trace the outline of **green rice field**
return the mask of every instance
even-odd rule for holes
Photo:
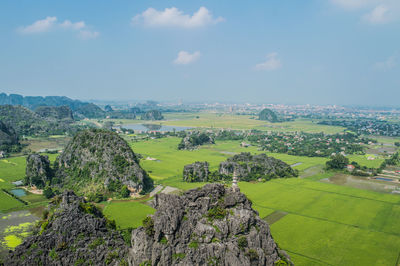
[[[314,133],[324,132],[328,134],[343,132],[345,128],[336,126],[318,125],[318,121],[314,121],[303,119],[288,122],[274,123],[269,123],[271,122],[257,120],[257,117],[249,115],[237,115],[224,113],[204,112],[198,113],[164,113],[166,121],[156,121],[152,123],[174,126],[196,127],[205,128],[219,128],[244,130],[245,129],[255,129],[268,131],[291,132],[300,131]],[[117,123],[129,124],[150,123],[146,121],[138,120],[116,119],[108,119]]]

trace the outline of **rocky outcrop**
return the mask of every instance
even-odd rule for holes
[[[75,135],[72,141],[66,147],[63,152],[57,159],[55,163],[56,174],[54,183],[63,188],[74,189],[74,191],[80,194],[97,193],[119,193],[123,186],[127,186],[131,192],[138,192],[151,190],[153,186],[153,182],[145,171],[140,167],[138,158],[123,138],[114,132],[105,130],[95,129],[90,130],[82,131]]]
[[[128,249],[126,243],[118,232],[114,230],[115,225],[107,220],[96,207],[85,202],[83,198],[76,196],[73,192],[67,191],[55,198],[51,206],[46,219],[40,222],[33,235],[29,237],[13,251],[5,261],[5,265],[127,265],[127,259]]]
[[[164,118],[162,114],[159,110],[150,110],[143,114],[142,113],[141,119],[144,120],[163,120]]]
[[[259,120],[262,120],[272,122],[278,122],[278,118],[276,114],[271,110],[267,108],[264,108],[259,114]]]
[[[190,182],[206,182],[208,181],[209,171],[209,166],[208,162],[195,162],[195,163],[187,165],[184,166],[183,175],[183,181]]]
[[[35,113],[42,117],[42,118],[49,119],[64,120],[68,120],[72,121],[73,120],[73,116],[72,111],[68,106],[41,106],[35,109]]]
[[[190,150],[197,149],[199,146],[209,144],[214,144],[215,142],[213,137],[203,132],[202,133],[198,132],[190,132],[189,134],[182,138],[182,139],[178,146],[178,149],[183,150],[181,149]]]
[[[157,212],[144,220],[144,226],[133,231],[131,240],[132,244],[129,254],[129,259],[132,265],[228,265],[232,266],[257,265],[272,265],[281,260],[289,260],[279,250],[272,237],[267,223],[259,218],[258,213],[252,209],[250,201],[242,194],[220,184],[209,184],[200,189],[196,189],[185,192],[182,196],[167,194],[157,194],[154,200],[154,206]]]
[[[288,177],[293,177],[297,176],[297,172],[284,162],[280,160],[273,157],[270,157],[264,154],[253,155],[249,153],[241,153],[239,154],[227,159],[227,161],[220,163],[219,169],[219,173],[223,175],[232,175],[235,171],[239,178],[243,181],[256,180],[260,178],[268,180],[273,178]]]
[[[36,154],[32,154],[27,157],[26,162],[26,169],[25,184],[31,186],[35,186],[39,188],[43,188],[46,184],[52,178],[53,174],[48,156],[44,155]]]

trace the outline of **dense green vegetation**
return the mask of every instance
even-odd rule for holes
[[[73,120],[73,116],[72,111],[68,106],[40,106],[35,109],[35,113],[36,113],[43,118],[51,118],[59,120]]]
[[[92,130],[80,131],[65,148],[62,154],[58,157],[54,166],[54,177],[51,181],[52,186],[64,189],[73,189],[76,193],[84,195],[96,201],[100,201],[104,199],[98,196],[103,194],[103,197],[126,197],[128,193],[127,189],[137,193],[147,192],[152,189],[153,183],[146,173],[138,164],[138,158],[123,138],[114,132],[106,130],[96,129],[90,129]]]
[[[276,114],[271,110],[267,108],[264,108],[259,114],[259,120],[263,120],[268,121],[274,123],[274,122],[278,122],[278,118]]]
[[[61,120],[50,117],[44,118],[40,116],[32,111],[24,107],[20,106],[4,105],[0,105],[0,119],[7,125],[12,127],[16,132],[20,136],[45,136],[54,135],[73,134],[83,127],[72,124],[72,121],[63,119]]]
[[[13,152],[17,152],[21,150],[22,148],[21,144],[20,144],[18,135],[12,127],[5,124],[0,120],[0,151],[7,152],[5,153]]]
[[[134,228],[142,225],[142,220],[149,214],[153,214],[155,210],[144,203],[146,202],[132,201],[114,201],[105,203],[105,206],[103,210],[104,215],[110,219],[115,220],[117,227],[121,229]]]
[[[344,156],[341,154],[332,155],[330,160],[326,162],[326,166],[328,170],[331,169],[344,169],[349,163],[349,159]]]
[[[185,149],[194,149],[198,147],[199,146],[206,144],[214,144],[214,140],[213,137],[208,134],[204,132],[192,132],[187,134],[182,138],[182,139],[178,146],[179,151],[180,150]]]
[[[400,124],[391,122],[374,119],[354,119],[350,120],[331,120],[327,121],[325,120],[320,122],[321,125],[325,125],[340,126],[348,128],[350,130],[359,134],[370,135],[387,136],[396,137],[400,136]]]

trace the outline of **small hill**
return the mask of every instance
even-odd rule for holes
[[[150,110],[143,114],[142,113],[141,119],[144,120],[163,120],[164,118],[162,114],[159,110]]]
[[[136,193],[149,191],[153,186],[153,182],[144,170],[139,166],[139,160],[124,139],[114,132],[105,130],[95,129],[78,132],[56,160],[55,165],[55,175],[52,184],[57,185],[63,189],[72,189],[79,194],[88,196],[92,194],[101,193],[107,195],[116,195],[127,189]]]
[[[244,194],[219,184],[208,184],[201,188],[188,191],[181,196],[168,194],[156,194],[153,205],[157,212],[152,216],[148,216],[143,222],[143,227],[133,230],[131,240],[132,246],[129,253],[130,265],[137,265],[262,265],[284,265],[291,264],[286,254],[279,250],[271,235],[268,224],[260,218]]]
[[[73,116],[72,111],[68,106],[40,106],[35,109],[35,113],[39,115],[41,117],[46,119],[67,120],[73,120]]]
[[[259,114],[259,120],[262,120],[272,122],[278,122],[278,118],[276,114],[272,110],[265,108]]]
[[[270,157],[265,154],[252,155],[252,154],[243,152],[228,158],[226,162],[221,162],[219,168],[219,173],[222,175],[233,175],[235,170],[241,181],[245,181],[256,180],[260,178],[267,180],[275,178],[294,177],[298,175],[296,171],[289,166],[289,165],[282,161],[273,157]]]
[[[24,265],[28,266],[33,265],[127,265],[128,248],[125,242],[121,236],[115,229],[115,224],[107,220],[100,211],[95,206],[85,202],[83,198],[77,196],[72,192],[66,190],[63,194],[54,198],[45,219],[41,221],[32,236],[27,237],[22,244],[12,251],[4,263],[4,265]]]
[[[203,132],[204,133],[196,132],[192,132],[182,138],[181,142],[178,145],[178,149],[181,150],[185,149],[186,150],[192,150],[197,148],[202,145],[209,144],[214,144],[215,142],[213,137]]]
[[[39,188],[44,188],[49,181],[50,183],[53,174],[48,156],[44,155],[36,154],[30,154],[26,160],[26,169],[25,184],[31,186],[35,186]]]
[[[92,103],[86,103],[76,108],[75,111],[74,111],[77,116],[77,117],[84,118],[105,118],[107,113],[98,106]]]
[[[12,127],[7,125],[0,120],[0,151],[8,152],[17,151],[21,149],[18,136],[15,131]]]
[[[73,133],[77,131],[79,127],[72,125],[72,121],[59,120],[53,117],[48,117],[44,118],[32,111],[22,106],[4,105],[0,105],[0,119],[8,126],[10,126],[15,129],[16,133],[20,136],[43,135],[43,136],[54,135],[69,133]]]
[[[209,168],[209,163],[207,162],[197,162],[184,166],[183,175],[183,181],[188,182],[206,182],[208,181],[208,177],[210,173]]]

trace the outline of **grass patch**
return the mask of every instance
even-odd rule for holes
[[[103,211],[104,215],[111,219],[115,220],[117,227],[123,229],[132,228],[136,228],[142,225],[142,221],[148,214],[153,214],[155,210],[149,206],[144,204],[140,202],[128,201],[123,201],[119,202],[114,200],[113,202],[107,203]]]

